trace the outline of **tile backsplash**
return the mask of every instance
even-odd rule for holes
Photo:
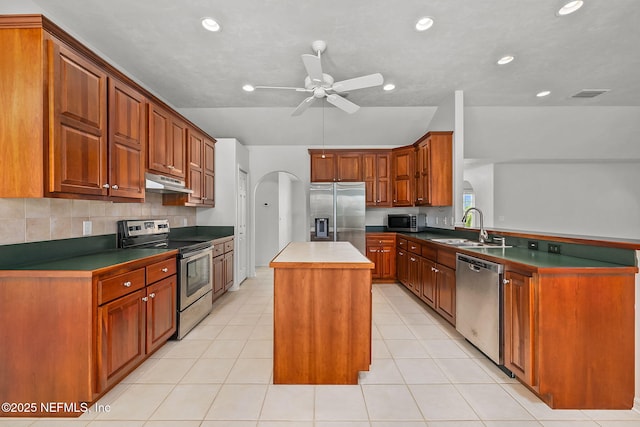
[[[161,193],[147,193],[145,203],[117,203],[101,201],[59,199],[53,198],[38,198],[16,199],[0,198],[0,245],[71,238],[83,236],[83,221],[91,221],[92,236],[116,233],[116,222],[121,219],[164,218],[169,219],[171,227],[196,226],[196,207],[163,206]]]

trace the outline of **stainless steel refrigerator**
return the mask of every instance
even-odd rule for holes
[[[348,182],[343,183],[311,183],[310,190],[310,241],[350,241],[361,253],[365,254],[365,186],[363,182]]]

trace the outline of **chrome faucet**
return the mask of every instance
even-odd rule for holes
[[[463,224],[465,222],[470,211],[474,210],[478,212],[479,213],[480,227],[479,241],[480,243],[484,243],[488,242],[489,239],[487,231],[484,229],[483,220],[483,214],[481,210],[475,207],[471,207],[466,210],[463,216],[462,220]]]

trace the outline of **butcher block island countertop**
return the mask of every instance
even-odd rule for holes
[[[271,261],[270,267],[274,268],[274,384],[358,384],[358,371],[368,371],[371,361],[371,272],[375,265],[348,242],[292,242]]]

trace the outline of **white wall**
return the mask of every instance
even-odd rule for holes
[[[489,164],[466,165],[464,171],[464,180],[468,181],[473,187],[475,195],[475,206],[479,208],[484,214],[484,224],[486,228],[494,227],[494,163]]]
[[[255,266],[267,266],[272,258],[279,251],[279,201],[279,185],[278,173],[271,173],[264,177],[258,185],[256,192],[255,205]]]
[[[221,138],[216,140],[215,149],[215,208],[198,208],[197,217],[197,225],[226,226],[234,226],[236,222],[237,170],[238,166],[237,161],[236,148],[236,144],[240,145],[235,138]]]
[[[278,249],[281,250],[292,240],[293,232],[293,217],[292,213],[293,203],[293,195],[291,175],[287,173],[281,172],[278,174],[279,194],[279,207],[278,211],[279,227],[279,242]]]
[[[495,225],[499,228],[594,236],[640,239],[640,162],[618,162],[614,163],[521,163],[495,164]]]
[[[620,159],[640,159],[640,145],[637,140],[640,133],[640,107],[465,107],[465,127],[466,139],[464,155],[465,159],[478,159],[507,160],[520,159],[547,160],[568,159],[599,159],[603,160]]]

